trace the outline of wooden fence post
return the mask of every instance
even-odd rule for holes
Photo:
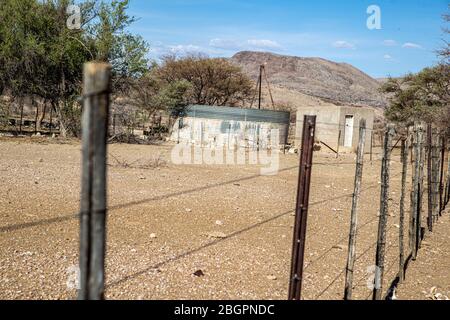
[[[418,205],[419,207],[417,213],[418,214],[417,219],[417,235],[418,235],[416,239],[417,243],[417,250],[419,250],[421,246],[421,242],[423,238],[423,235],[425,228],[422,227],[423,195],[425,192],[424,182],[425,170],[425,161],[426,157],[425,152],[425,138],[424,134],[425,130],[425,126],[421,126],[422,130],[418,132],[422,132],[420,146],[420,150],[421,155],[420,162],[420,170],[419,191]]]
[[[374,131],[372,128],[371,132],[370,137],[371,135],[370,146],[370,162],[372,166],[373,163],[373,155],[374,139]]]
[[[411,241],[412,259],[416,260],[420,242],[421,236],[421,216],[422,204],[423,182],[424,160],[423,135],[424,129],[422,125],[418,125],[416,129],[416,137],[415,150],[416,156],[415,163],[413,188],[411,218],[412,218],[411,233]]]
[[[408,162],[409,143],[409,136],[402,140],[401,150],[402,168],[402,178],[401,197],[400,202],[399,235],[399,278],[400,284],[404,279],[405,258],[404,247],[404,233],[405,211],[406,185],[407,179]]]
[[[359,141],[357,152],[356,171],[355,175],[354,190],[352,202],[351,217],[347,263],[345,288],[344,299],[347,300],[352,300],[353,280],[353,273],[355,261],[356,251],[357,222],[358,221],[357,216],[358,204],[360,195],[362,175],[363,171],[364,159],[366,136],[366,120],[362,119],[360,122]]]
[[[449,148],[445,148],[447,149],[447,163],[448,161],[447,168],[446,187],[446,194],[444,203],[444,209],[446,208],[449,202],[450,196],[450,150]]]
[[[433,159],[432,163],[433,167],[432,174],[433,174],[432,179],[433,179],[432,183],[433,189],[433,204],[432,221],[433,225],[437,220],[439,216],[440,204],[439,199],[440,187],[440,183],[439,179],[441,163],[440,165],[440,146],[441,142],[440,136],[438,132],[436,132],[434,141],[433,154],[432,152]]]
[[[104,267],[106,236],[106,159],[107,149],[106,145],[108,130],[109,97],[110,85],[110,65],[102,63],[88,63],[84,65],[83,87],[84,105],[82,119],[82,175],[80,217],[80,288],[78,298],[82,300],[99,300],[104,298]]]
[[[434,174],[434,159],[433,155],[434,151],[433,142],[432,126],[430,122],[427,127],[427,144],[428,148],[427,165],[427,181],[428,187],[427,185],[428,193],[428,216],[427,221],[428,229],[431,233],[433,230],[433,223],[434,193],[434,180],[433,182]]]
[[[340,144],[342,133],[342,132],[339,128],[338,140],[336,154],[336,158],[339,158]]]
[[[39,105],[36,101],[34,96],[32,96],[32,102],[31,100],[32,107],[35,107],[35,113],[34,134],[37,135],[38,131],[37,122],[38,124],[39,112]]]
[[[24,109],[24,98],[20,97],[22,98],[19,98],[20,108],[20,117],[19,132],[21,136],[22,134],[23,119]]]
[[[442,213],[444,209],[444,170],[445,154],[445,150],[446,140],[444,136],[442,136],[440,140],[441,140],[440,152],[441,152],[440,162],[440,166],[439,187],[439,216],[442,216]]]
[[[394,128],[390,123],[386,130],[383,147],[383,154],[381,178],[380,214],[376,255],[375,285],[373,292],[373,300],[381,300],[382,298],[383,277],[384,269],[385,251],[388,210],[389,194],[390,172],[390,167],[392,144],[392,138],[394,134]]]
[[[50,106],[50,134],[52,134],[52,129],[53,123],[52,125],[53,119],[53,103],[51,103]]]
[[[410,196],[410,205],[409,228],[409,248],[411,255],[414,250],[415,218],[415,214],[417,207],[417,203],[419,174],[419,163],[418,163],[420,159],[419,154],[418,142],[417,138],[418,134],[418,127],[416,123],[413,128],[412,143],[412,148],[413,154],[410,159],[414,159],[412,186]]]
[[[299,172],[299,178],[297,196],[296,213],[294,231],[292,257],[289,293],[289,300],[300,300],[302,287],[303,274],[304,256],[307,224],[307,220],[309,201],[309,194],[314,146],[315,134],[316,116],[304,116],[304,122]]]

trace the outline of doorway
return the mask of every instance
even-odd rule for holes
[[[346,115],[345,120],[344,142],[344,147],[352,147],[353,143],[354,120],[354,116],[352,115]]]

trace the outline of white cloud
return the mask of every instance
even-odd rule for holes
[[[250,39],[245,41],[241,41],[232,39],[227,39],[215,38],[210,40],[209,45],[211,47],[220,49],[236,51],[237,50],[257,50],[270,49],[274,50],[278,49],[279,51],[283,47],[277,42],[272,40],[264,39]]]
[[[355,45],[349,42],[345,41],[336,41],[332,44],[333,46],[333,47],[341,49],[354,49],[356,48]]]
[[[150,56],[153,58],[158,60],[162,56],[170,54],[174,54],[178,56],[184,56],[190,54],[203,54],[208,56],[213,55],[220,55],[222,52],[215,50],[211,48],[207,48],[191,44],[166,45],[158,41],[151,44],[150,51]]]
[[[394,40],[384,40],[383,43],[384,46],[390,46],[388,47],[397,46],[397,42]]]
[[[385,54],[384,57],[385,60],[392,60],[393,59],[391,55],[387,54]]]
[[[202,50],[200,47],[195,45],[190,44],[188,45],[181,45],[169,46],[170,53],[171,52],[175,54],[179,54],[196,53],[201,52]]]
[[[280,49],[281,47],[281,45],[275,41],[263,39],[260,40],[256,39],[252,39],[247,41],[248,45],[252,47],[261,49],[265,48],[272,49]]]
[[[420,45],[415,43],[406,42],[408,43],[403,44],[402,48],[416,49],[420,49],[424,48]]]
[[[242,48],[242,46],[238,41],[229,39],[225,39],[215,38],[216,39],[211,39],[209,43],[209,46],[216,48],[230,50],[238,50]]]

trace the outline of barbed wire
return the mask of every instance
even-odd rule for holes
[[[336,243],[331,246],[326,250],[316,259],[310,262],[303,270],[306,270],[312,265],[325,258],[329,253],[333,251],[333,248],[343,242],[349,236],[345,236]],[[331,283],[315,298],[317,299],[327,292],[342,275],[346,272],[346,267],[342,272],[338,274],[338,276],[331,281]],[[357,232],[361,230],[372,223],[378,220],[379,216],[377,216],[370,220],[365,223],[357,228]],[[362,258],[366,254],[378,244],[375,242],[361,254],[355,259],[355,262]],[[361,194],[362,193],[371,189],[378,186],[378,184],[374,184],[361,190]],[[398,174],[394,175],[390,178],[396,178],[402,175],[402,173]],[[391,231],[394,226],[390,226],[386,232]]]
[[[359,125],[347,126],[349,125],[331,122],[317,121],[316,121],[316,126],[319,125],[332,126],[337,127],[341,129],[350,128],[356,129],[360,129],[363,128]],[[371,132],[377,131],[384,132],[385,130],[385,128],[371,128],[366,126],[365,129],[368,131],[373,131]],[[303,123],[303,120],[300,120],[295,123]]]
[[[315,300],[319,299],[322,295],[326,293],[346,272],[346,266],[327,286],[326,288],[319,293],[320,294],[315,297]],[[355,262],[359,261],[363,256],[369,252],[370,252],[370,250],[375,248],[378,242],[374,242],[358,256],[356,257]],[[392,230],[393,226],[389,227],[386,232],[388,232]],[[361,279],[356,283],[358,285],[354,285],[353,288],[357,287],[361,280]],[[388,251],[390,247],[393,247],[393,245],[389,245],[387,251]],[[367,275],[365,275],[362,279],[363,280],[365,280]]]

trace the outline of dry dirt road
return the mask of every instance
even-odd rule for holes
[[[171,146],[110,145],[108,192],[106,295],[107,299],[286,299],[290,266],[295,201],[298,171],[298,155],[280,155],[280,172],[274,176],[261,176],[259,167],[249,165],[233,166],[175,165],[170,162]],[[63,143],[47,140],[1,139],[0,148],[0,299],[72,299],[77,295],[73,280],[78,260],[78,211],[80,187],[80,144],[75,141]],[[345,155],[340,158],[318,153],[314,161],[305,264],[304,299],[342,299],[355,165],[354,155]],[[375,245],[378,223],[380,161],[377,155],[372,165],[366,160],[359,214],[359,226],[354,299],[371,299],[371,291],[368,286],[372,274],[368,271],[375,261]],[[397,154],[393,159],[386,269],[384,288],[388,287],[398,271],[398,217],[400,189],[400,162]],[[199,278],[193,274],[200,269],[205,274]],[[444,271],[440,268],[440,277],[447,277]],[[419,294],[410,298],[426,298]],[[448,246],[443,245],[440,250],[448,250]]]

